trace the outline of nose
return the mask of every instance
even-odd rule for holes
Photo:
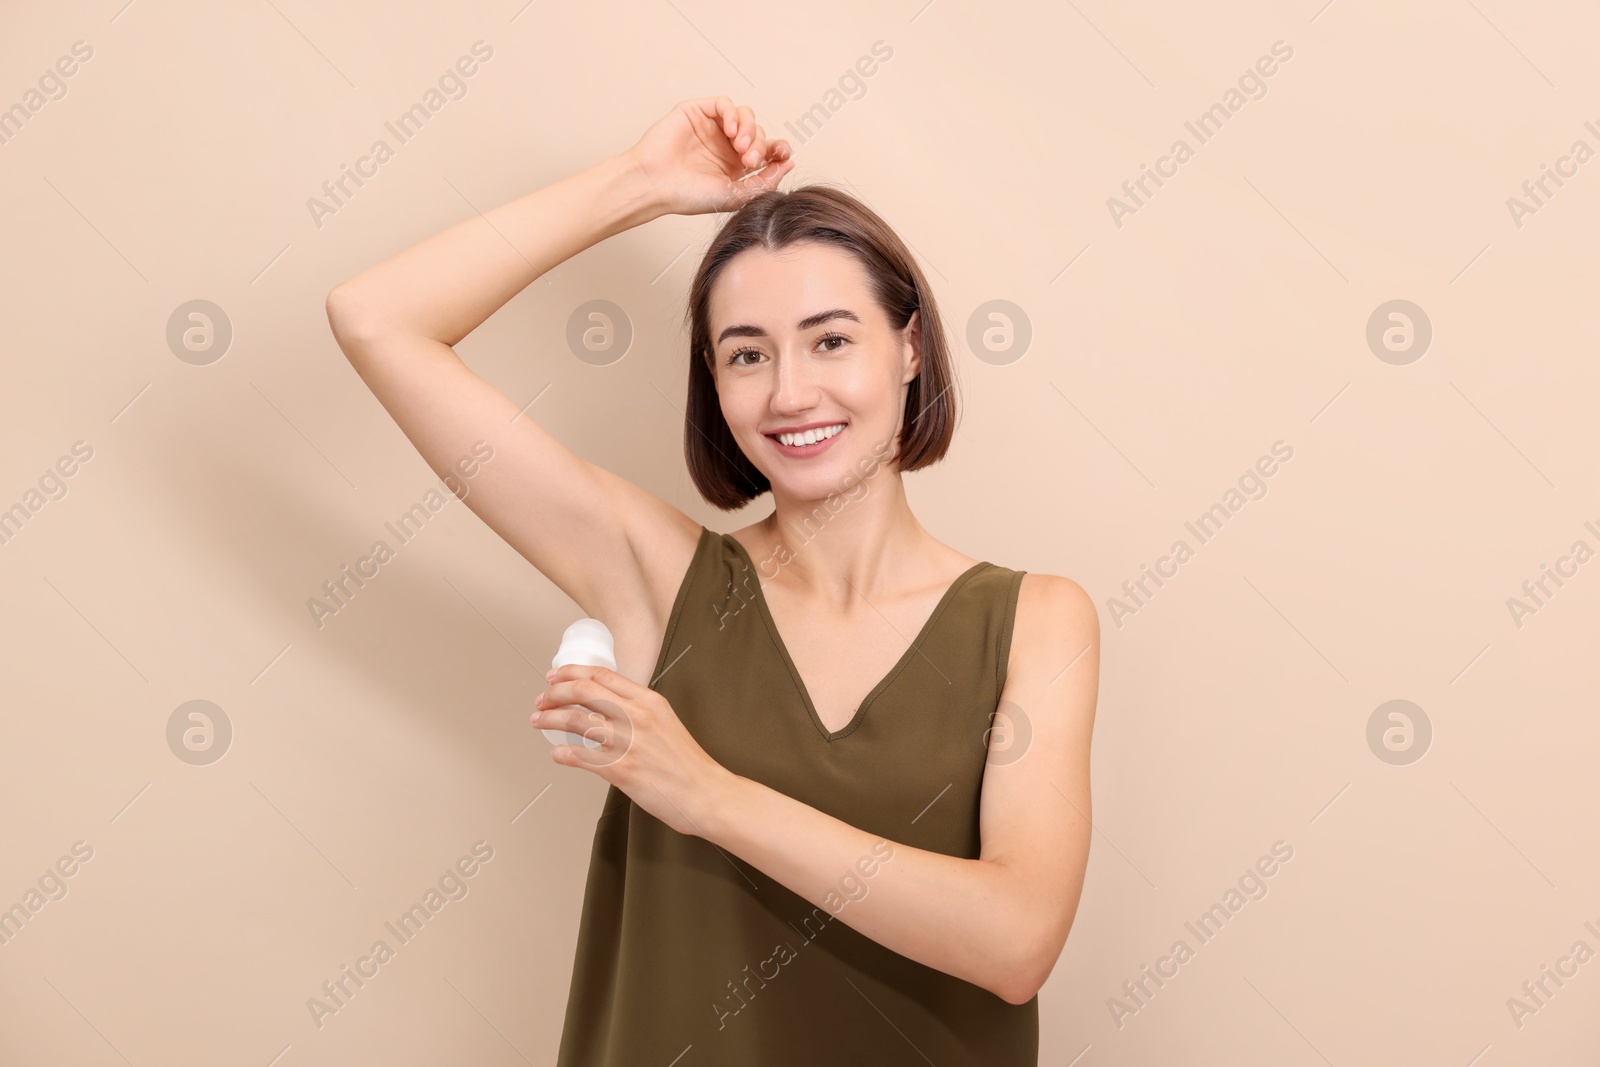
[[[816,406],[819,391],[815,381],[816,370],[811,361],[788,351],[783,351],[776,357],[771,408],[778,412],[794,412],[806,410]]]

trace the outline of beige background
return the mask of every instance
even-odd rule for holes
[[[334,346],[322,305],[333,284],[422,237],[624,149],[680,98],[728,93],[775,132],[821,102],[879,39],[894,51],[805,143],[788,183],[845,182],[904,234],[937,287],[958,352],[964,420],[948,461],[908,479],[917,513],[936,535],[979,559],[1076,578],[1102,606],[1103,678],[1094,751],[1095,836],[1077,924],[1041,1000],[1043,1063],[1563,1064],[1595,1061],[1600,962],[1589,962],[1519,1028],[1506,1002],[1600,925],[1594,642],[1600,630],[1600,563],[1589,562],[1519,628],[1506,602],[1580,540],[1600,549],[1595,293],[1600,162],[1590,162],[1517,227],[1506,201],[1600,124],[1599,18],[1588,5],[1347,0],[1219,5],[822,3],[801,9],[718,2],[351,4],[9,4],[0,45],[0,108],[16,104],[79,39],[94,53],[0,150],[5,370],[0,399],[0,509],[18,503],[80,439],[94,454],[0,551],[5,660],[0,907],[17,903],[78,840],[94,853],[0,953],[0,1060],[8,1064],[550,1064],[557,1050],[600,779],[556,766],[525,718],[574,604],[455,501],[319,631],[305,602],[437,482]],[[718,514],[695,496],[681,461],[682,299],[718,216],[665,218],[584,253],[531,286],[460,346],[466,361],[519,402],[571,447],[724,531],[766,513]],[[305,1003],[480,839],[495,852],[454,902],[319,1029]],[[335,214],[315,224],[306,203],[481,38],[494,57]],[[1135,616],[1114,622],[1110,601],[1280,439],[1294,456]],[[1157,959],[1279,839],[1294,858],[1136,1014],[1116,1023],[1107,1001]],[[637,334],[625,359],[596,368],[565,347],[566,317],[593,298],[622,305]],[[178,360],[164,338],[169,315],[193,298],[224,308],[235,335],[224,357],[203,367]],[[176,707],[198,698],[222,707],[234,731],[224,758],[202,767],[177,759],[165,732]],[[1391,766],[1367,747],[1367,719],[1391,698],[1419,704],[1434,728],[1423,759]],[[1419,304],[1435,334],[1422,359],[1392,366],[1367,347],[1368,317],[1393,298]],[[984,362],[964,343],[969,319],[997,298],[1020,307],[1033,342],[1011,363]],[[1208,144],[1184,130],[1280,39],[1294,52]],[[1196,154],[1119,228],[1106,201],[1183,136]]]

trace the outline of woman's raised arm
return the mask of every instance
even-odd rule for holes
[[[593,617],[633,622],[644,607],[654,616],[669,608],[650,579],[681,574],[692,552],[699,524],[665,501],[576,456],[501,392],[472,372],[451,348],[542,273],[607,237],[665,214],[724,210],[776,183],[790,167],[787,145],[766,143],[749,110],[718,99],[680,103],[632,148],[556,183],[461,222],[339,284],[327,296],[327,313],[335,338],[354,368],[437,475],[461,478],[463,462],[475,469],[464,500],[481,519]],[[780,154],[758,177],[739,181],[757,151],[761,160]]]

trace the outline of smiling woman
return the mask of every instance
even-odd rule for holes
[[[904,242],[862,202],[831,186],[776,189],[793,164],[788,143],[768,140],[750,110],[719,97],[681,102],[625,153],[449,229],[336,287],[327,299],[330,324],[351,364],[439,474],[468,442],[487,436],[497,460],[482,472],[467,505],[616,638],[616,669],[569,663],[551,672],[533,724],[599,741],[550,749],[553,762],[593,773],[610,785],[595,831],[558,1063],[564,1066],[687,1062],[705,1065],[929,1062],[1009,1067],[1038,1062],[1039,992],[1063,950],[1079,902],[1089,843],[1089,752],[1098,683],[1098,623],[1092,603],[1075,581],[975,560],[929,535],[909,508],[903,475],[939,461],[952,443],[957,407],[953,369],[936,300]],[[611,235],[669,213],[729,212],[699,267],[688,297],[689,377],[683,442],[690,476],[706,503],[729,512],[770,491],[772,513],[734,532],[715,532],[655,495],[580,459],[464,365],[451,348],[542,273]],[[778,955],[786,978],[728,1026],[730,976]],[[870,888],[839,906],[839,876],[882,848]],[[1001,704],[1027,744],[1018,752],[993,722]]]
[[[923,321],[939,319],[936,304],[919,267],[883,220],[841,190],[816,183],[793,192],[759,196],[728,220],[708,251],[692,285],[687,309],[691,354],[685,437],[689,471],[704,499],[728,511],[773,488],[759,455],[799,461],[836,453],[830,461],[791,466],[786,472],[801,497],[814,498],[851,483],[849,458],[863,458],[874,441],[899,441],[899,471],[908,473],[941,459],[953,435],[955,416],[954,384],[943,329],[922,330]],[[808,404],[824,379],[831,408]],[[792,317],[805,304],[827,303]]]

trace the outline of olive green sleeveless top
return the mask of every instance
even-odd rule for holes
[[[985,989],[902,956],[846,925],[850,897],[871,892],[875,855],[842,882],[844,907],[816,908],[759,869],[697,837],[673,831],[612,785],[596,827],[557,1067],[761,1067],[917,1064],[1037,1067],[1038,1000],[1014,1006]],[[650,687],[664,696],[696,741],[721,765],[901,847],[975,859],[980,855],[979,804],[991,720],[1004,684],[1021,572],[980,561],[954,581],[900,660],[866,697],[852,721],[832,733],[822,725],[773,621],[754,564],[737,539],[702,528],[694,556],[676,596]]]

